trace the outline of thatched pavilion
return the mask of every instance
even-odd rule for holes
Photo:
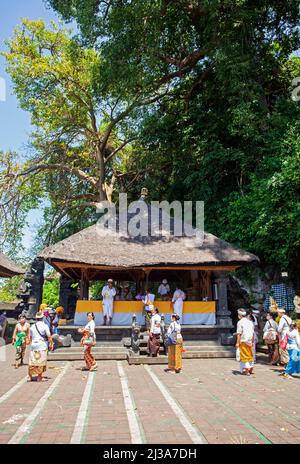
[[[0,253],[0,277],[8,278],[17,275],[25,274],[24,273],[23,269],[16,264],[7,257],[2,253]]]
[[[43,250],[39,256],[56,269],[65,279],[80,282],[80,296],[77,302],[75,322],[81,323],[80,313],[84,314],[87,310],[97,311],[96,322],[101,324],[101,302],[88,301],[89,281],[112,279],[119,281],[133,281],[138,289],[144,289],[148,282],[158,282],[165,277],[170,282],[178,282],[188,295],[188,299],[184,304],[184,324],[217,324],[229,327],[231,323],[227,302],[226,272],[235,270],[244,265],[260,261],[255,255],[239,249],[209,233],[205,233],[202,245],[198,246],[193,237],[168,235],[140,237],[133,238],[118,232],[108,230],[105,235],[100,235],[97,225],[93,225]],[[141,301],[117,301],[115,307],[113,325],[130,325],[132,312],[141,315],[142,309]],[[161,311],[168,314],[173,311],[170,302],[156,302]]]

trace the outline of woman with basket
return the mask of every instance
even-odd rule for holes
[[[96,344],[95,323],[94,321],[95,317],[93,312],[87,313],[88,324],[83,328],[78,329],[78,332],[83,334],[81,341],[81,345],[84,350],[84,356],[86,367],[81,370],[95,371],[97,369],[97,365],[96,361],[91,352],[92,348]]]
[[[175,373],[180,373],[182,369],[182,352],[186,350],[183,349],[183,341],[181,333],[181,326],[178,321],[180,320],[180,316],[174,312],[171,317],[172,321],[167,331],[167,338],[166,342],[168,347],[168,368],[164,371],[175,371]]]
[[[277,329],[278,331],[278,325],[274,319],[271,313],[267,313],[266,318],[267,319],[265,325],[263,329],[263,339],[266,344],[268,349],[269,361],[270,364],[275,365],[279,360],[279,347]]]

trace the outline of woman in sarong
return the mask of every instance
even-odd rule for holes
[[[269,364],[276,365],[279,361],[279,354],[278,333],[277,335],[278,326],[271,313],[267,313],[266,317],[266,321],[265,325],[263,329],[263,339],[268,349]]]
[[[26,349],[26,344],[29,343],[30,329],[30,324],[26,322],[26,316],[22,314],[18,318],[18,322],[15,327],[12,339],[12,344],[15,346],[16,350],[15,367],[16,369],[23,365],[24,358]]]
[[[279,321],[278,325],[279,345],[280,365],[285,366],[287,365],[289,361],[289,357],[287,349],[288,337],[289,328],[292,321],[290,317],[286,315],[286,312],[284,308],[278,308],[278,313]]]
[[[297,322],[292,321],[290,325],[289,331],[287,334],[288,338],[287,349],[289,357],[289,361],[286,367],[285,372],[283,375],[286,378],[293,379],[292,374],[300,374],[300,337],[298,329]]]
[[[96,344],[95,321],[94,323],[95,315],[90,311],[87,315],[88,323],[84,328],[80,328],[78,331],[83,334],[81,341],[81,345],[83,348],[84,358],[86,365],[82,370],[95,371],[97,368],[97,363],[91,352],[92,348]]]
[[[159,314],[159,310],[152,305],[148,305],[151,312],[150,329],[149,333],[148,346],[148,350],[149,356],[157,357],[160,348],[161,326],[161,318]]]
[[[180,316],[174,313],[171,317],[172,321],[167,331],[167,336],[172,336],[176,342],[175,344],[168,345],[168,368],[164,371],[173,371],[176,373],[180,373],[182,369],[182,359],[183,345],[183,341],[181,333],[181,326],[179,322]]]
[[[37,381],[43,381],[43,374],[47,368],[47,362],[48,348],[51,352],[53,349],[53,343],[51,335],[48,326],[43,322],[44,316],[43,312],[38,312],[36,315],[36,323],[31,326],[30,331],[30,339],[31,345],[30,349],[29,366],[28,372],[30,381],[32,381],[33,377],[37,377]]]

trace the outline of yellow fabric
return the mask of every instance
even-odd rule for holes
[[[172,345],[168,346],[168,368],[172,370],[176,369],[177,370],[182,369],[182,351],[183,347],[182,342],[175,344],[177,345]]]
[[[253,355],[252,346],[247,344],[243,342],[241,342],[240,345],[239,350],[240,348],[240,361],[244,363],[249,362],[253,362]]]
[[[183,313],[215,313],[216,309],[216,305],[215,301],[203,302],[205,301],[188,301],[183,303]],[[114,301],[113,311],[116,313],[138,313],[143,311],[143,303],[140,301]],[[89,300],[78,300],[76,306],[76,312],[80,313],[95,312],[93,313],[102,312],[102,301]],[[173,313],[174,311],[172,303],[169,301],[155,301],[154,303],[155,307],[157,307],[161,313]]]

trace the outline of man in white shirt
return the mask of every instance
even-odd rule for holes
[[[53,350],[53,343],[49,328],[43,321],[45,315],[41,312],[38,312],[35,317],[36,317],[36,323],[31,326],[30,331],[30,341],[31,343],[28,370],[29,378],[32,382],[33,376],[37,376],[37,381],[42,381],[42,374],[46,371],[47,365],[47,357],[48,349]]]
[[[169,294],[170,292],[170,288],[168,283],[166,279],[163,279],[161,284],[160,285],[158,289],[158,293],[161,297],[164,300],[168,299]]]
[[[112,325],[113,309],[114,298],[116,294],[116,290],[113,286],[113,280],[108,278],[107,285],[103,287],[102,293],[103,299],[102,303],[103,307],[103,325],[106,325],[107,321],[107,318],[109,318],[109,324],[107,325]]]
[[[178,285],[177,284],[176,289],[173,295],[172,301],[174,309],[174,313],[175,313],[180,316],[180,320],[182,321],[183,303],[183,302],[186,297],[185,293],[180,289]]]
[[[254,363],[253,354],[254,330],[254,326],[252,322],[247,317],[247,312],[243,309],[238,309],[238,316],[239,320],[237,326],[237,336],[236,347],[239,351],[240,365],[240,373],[248,376],[253,373],[253,367]]]

